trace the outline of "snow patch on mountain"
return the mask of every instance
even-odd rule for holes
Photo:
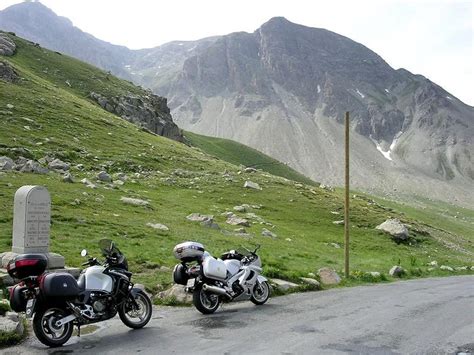
[[[370,136],[370,138],[374,144],[375,144],[378,151],[388,160],[393,161],[392,154],[393,151],[397,144],[400,137],[403,133],[404,132],[400,131],[394,137],[388,151],[383,150],[382,145]]]
[[[362,97],[360,98],[365,98],[365,95],[359,91],[360,90],[356,88],[357,95],[358,94]]]

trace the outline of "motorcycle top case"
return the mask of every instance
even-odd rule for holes
[[[45,255],[41,254],[20,254],[10,261],[7,266],[7,270],[10,276],[17,279],[23,279],[27,277],[34,276],[38,276],[42,274],[46,270],[47,264],[47,259]]]
[[[57,273],[49,273],[45,275],[40,284],[40,287],[44,295],[48,297],[75,297],[80,294],[81,290],[75,278],[70,274],[69,273]]]
[[[10,308],[15,312],[25,312],[26,308],[27,300],[25,299],[23,291],[24,291],[28,288],[26,286],[22,286],[17,284],[10,289],[10,300],[9,298]]]
[[[184,262],[196,261],[201,259],[203,254],[205,250],[202,244],[195,242],[190,241],[184,242],[179,244],[175,246],[173,251],[176,258]]]
[[[226,265],[223,260],[216,259],[211,256],[207,256],[203,262],[203,267],[202,265],[204,276],[208,278],[221,280],[225,280],[227,275],[227,270]]]

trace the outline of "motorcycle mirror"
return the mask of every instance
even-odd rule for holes
[[[84,248],[81,252],[81,256],[84,257],[88,255],[86,248],[85,250]]]

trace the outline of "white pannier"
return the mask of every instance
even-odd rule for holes
[[[203,272],[205,276],[209,278],[221,280],[225,280],[227,275],[227,270],[226,265],[223,260],[213,258],[213,257],[209,255],[205,257],[205,258],[202,265],[203,265]]]

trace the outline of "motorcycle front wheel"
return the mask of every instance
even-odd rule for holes
[[[199,283],[195,288],[193,292],[193,303],[197,310],[204,314],[211,314],[216,311],[220,304],[220,300],[218,295],[203,291],[202,284],[203,283]]]
[[[55,308],[44,308],[37,311],[33,319],[33,329],[36,336],[41,343],[50,347],[59,347],[66,343],[71,337],[73,330],[73,323],[71,322],[65,324],[59,327],[54,323],[67,315],[65,309]]]
[[[132,295],[128,296],[131,298],[122,303],[122,304],[118,311],[120,318],[125,325],[129,327],[134,329],[138,329],[144,327],[148,323],[151,318],[152,312],[152,306],[151,301],[147,295],[143,291],[139,290],[135,295],[134,301],[131,299]]]
[[[270,287],[267,281],[261,282],[261,283],[257,281],[253,289],[250,300],[255,304],[258,305],[262,305],[268,301],[270,294]]]

